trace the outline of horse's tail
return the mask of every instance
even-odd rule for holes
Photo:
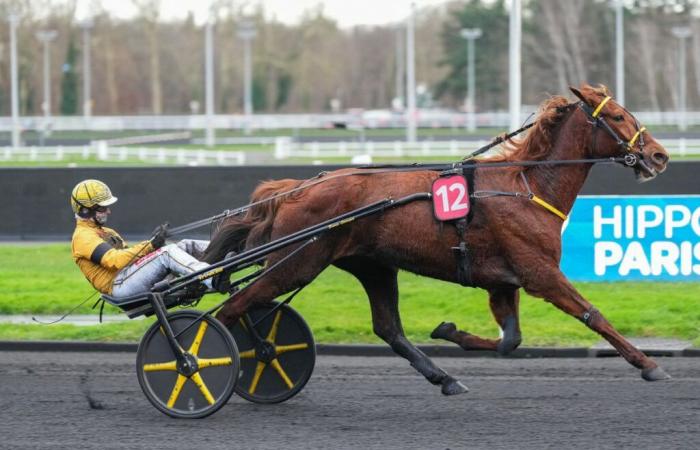
[[[230,251],[240,252],[247,248],[251,248],[265,243],[269,240],[271,231],[278,208],[290,195],[278,195],[296,188],[302,184],[303,180],[286,179],[280,180],[264,181],[251,194],[250,203],[254,205],[242,216],[233,216],[226,219],[216,231],[202,259],[208,262],[220,261]]]

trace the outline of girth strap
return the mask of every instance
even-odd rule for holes
[[[456,221],[455,223],[460,241],[457,247],[451,247],[455,256],[457,264],[457,277],[458,281],[461,285],[473,287],[471,268],[469,253],[464,239],[464,235],[466,230],[467,222],[466,218],[463,218]]]
[[[472,273],[468,248],[465,241],[465,234],[467,229],[467,225],[471,222],[473,215],[475,198],[470,196],[470,208],[467,216],[455,221],[455,226],[458,234],[459,242],[458,246],[452,248],[457,264],[457,278],[459,283],[464,286],[473,287]],[[460,171],[467,181],[468,191],[471,194],[474,190],[474,168],[462,168]]]

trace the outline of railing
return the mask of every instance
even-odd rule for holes
[[[103,145],[95,146],[72,146],[0,148],[0,162],[76,162],[93,160],[118,163],[141,162],[166,165],[170,164],[179,165],[244,165],[246,160],[244,152],[232,151],[216,151],[189,149],[144,147],[111,147]]]
[[[21,130],[41,130],[47,127],[55,131],[66,130],[117,131],[124,130],[199,130],[207,128],[208,124],[217,129],[239,130],[328,128],[338,125],[345,127],[376,128],[398,128],[406,126],[406,115],[382,109],[377,113],[370,111],[356,113],[320,114],[256,114],[251,116],[218,114],[209,118],[205,115],[119,116],[93,116],[88,119],[81,117],[53,116],[48,124],[43,116],[27,116],[19,118]],[[438,128],[458,128],[466,126],[466,113],[446,110],[419,110],[416,114],[418,126]],[[639,121],[647,126],[662,125],[677,126],[681,121],[681,114],[672,110],[664,112],[634,112]],[[475,122],[478,127],[495,127],[505,129],[511,121],[508,112],[483,112],[475,114]],[[685,116],[686,123],[690,126],[700,124],[700,111],[688,111]],[[0,117],[0,132],[8,132],[12,130],[12,117]],[[532,107],[523,107],[522,122],[529,117]]]
[[[104,140],[102,141],[109,146],[117,146],[132,145],[156,143],[179,140],[189,140],[193,134],[189,131],[177,132],[140,136],[134,136]]]
[[[109,147],[102,141],[97,141],[95,145],[85,146],[21,147],[0,147],[0,162],[73,162],[90,161],[122,163],[139,162],[156,164],[195,165],[244,165],[247,159],[244,151],[220,151],[158,147]],[[488,141],[426,141],[407,143],[402,141],[388,142],[317,142],[305,143],[295,142],[289,137],[277,137],[275,141],[274,149],[271,156],[278,161],[291,158],[312,159],[347,158],[360,163],[371,162],[371,158],[449,157],[455,159],[462,157],[488,143]],[[700,139],[680,139],[662,139],[660,142],[672,155],[677,156],[700,155]]]
[[[392,158],[431,156],[463,156],[487,144],[490,141],[425,141],[410,143],[401,141],[389,142],[370,141],[362,142],[313,142],[301,143],[285,137],[278,137],[275,142],[275,159],[302,158],[321,159],[325,158],[346,157],[350,158],[362,156]],[[700,139],[663,139],[658,142],[664,146],[671,155],[685,156],[692,155],[700,155]]]

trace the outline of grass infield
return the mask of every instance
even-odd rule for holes
[[[579,291],[599,309],[623,335],[640,337],[665,337],[691,340],[697,348],[700,343],[700,283],[575,283]],[[94,292],[71,259],[69,244],[4,244],[0,249],[0,314],[54,314],[59,316]],[[486,292],[421,277],[408,273],[401,273],[399,278],[400,304],[404,330],[412,341],[422,343],[432,342],[428,335],[442,320],[455,322],[460,329],[486,337],[497,337],[499,331],[489,311]],[[317,343],[381,343],[373,333],[368,301],[358,281],[347,273],[331,267],[324,272],[291,302],[311,326]],[[525,346],[588,346],[600,340],[599,336],[587,329],[584,325],[540,299],[523,294],[521,298],[521,324]],[[0,340],[55,340],[138,341],[154,319],[147,319],[89,326],[0,324]],[[209,294],[198,306],[203,309],[213,305],[223,297]],[[77,310],[75,314],[97,314],[90,300]],[[116,308],[105,306],[105,314],[119,314]]]

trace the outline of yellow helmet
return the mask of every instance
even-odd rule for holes
[[[100,206],[105,207],[114,204],[118,199],[112,195],[111,191],[106,184],[98,180],[90,179],[79,182],[73,189],[71,195],[71,204],[73,212],[81,216],[89,215],[90,211]]]

